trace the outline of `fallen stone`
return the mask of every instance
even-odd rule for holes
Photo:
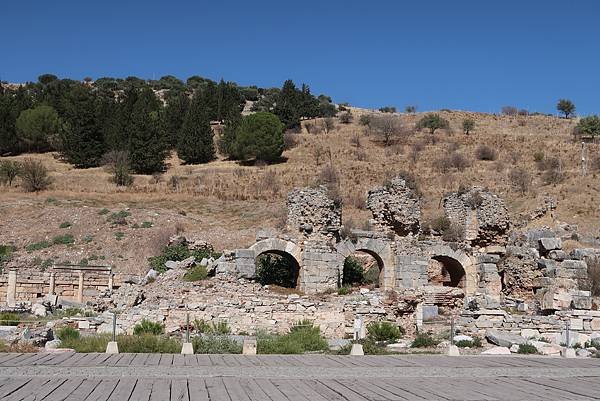
[[[482,352],[481,355],[510,355],[511,351],[506,347],[501,347],[497,346],[499,347],[494,347],[489,349]]]
[[[539,240],[540,250],[545,253],[548,253],[549,251],[556,250],[560,250],[562,247],[562,240],[559,238],[540,238]]]
[[[174,269],[178,268],[178,262],[168,260],[170,261],[166,261],[164,264],[167,269]]]
[[[576,355],[580,357],[589,357],[593,354],[591,352],[584,348],[583,348],[576,350]]]
[[[547,345],[541,346],[538,350],[538,352],[543,355],[558,355],[562,352],[562,347],[556,344],[545,344]]]
[[[62,341],[58,339],[54,339],[56,340],[47,341],[44,347],[47,350],[60,348],[61,342]]]
[[[509,347],[516,343],[518,345],[526,343],[526,339],[519,335],[506,332],[502,332],[494,329],[486,330],[486,339],[493,344],[503,347]]]
[[[35,303],[37,304],[33,304],[31,308],[31,313],[36,316],[41,317],[45,317],[47,313],[46,308],[44,305]]]
[[[466,335],[458,335],[454,336],[453,340],[455,343],[461,341],[473,341],[473,337]]]

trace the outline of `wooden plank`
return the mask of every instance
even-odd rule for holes
[[[78,401],[85,400],[94,390],[100,383],[101,381],[100,379],[86,378],[81,385],[66,398],[65,397],[65,401]]]
[[[198,361],[196,357],[196,355],[184,355],[184,364],[185,366],[194,367],[198,367]]]
[[[59,386],[46,397],[45,396],[44,401],[62,401],[66,398],[73,392],[83,383],[84,379],[82,378],[68,378],[63,384]]]
[[[57,364],[56,365],[56,366],[60,366],[67,367],[74,366],[74,363],[85,357],[88,354],[82,353],[74,353],[68,358],[63,360]]]
[[[182,367],[180,366],[185,366],[185,360],[184,355],[180,354],[174,354],[173,357],[173,366],[177,366]]]
[[[130,397],[130,401],[149,401],[152,390],[153,383],[154,379],[145,378],[141,379],[138,379],[136,383],[135,387]]]
[[[137,381],[136,378],[130,377],[125,377],[120,379],[117,385],[114,390],[110,395],[107,401],[118,401],[129,400]]]
[[[164,379],[158,379],[153,382],[151,395],[150,398],[151,401],[167,401],[170,399],[171,385],[170,380]]]
[[[245,392],[249,399],[253,401],[262,401],[271,399],[261,387],[252,379],[239,379],[240,385]]]
[[[74,355],[74,352],[59,352],[61,353],[56,353],[53,358],[47,361],[45,365],[48,366],[53,366],[58,364],[70,358]]]
[[[161,354],[161,358],[159,364],[161,366],[172,366],[173,362],[173,355],[171,354]]]
[[[222,379],[228,395],[232,400],[239,401],[251,401],[245,390],[243,388],[240,383],[240,379],[233,377],[226,377]]]
[[[586,386],[581,386],[581,382],[576,382],[575,378],[564,379],[558,378],[524,378],[525,381],[551,388],[555,391],[562,391],[567,392],[573,395],[595,399],[600,399],[599,386],[594,389]]]
[[[34,393],[30,393],[27,397],[23,398],[22,401],[37,401],[42,400],[60,386],[68,379],[65,378],[52,378],[44,385],[38,388]]]
[[[188,378],[188,390],[190,401],[210,401],[208,392],[206,388],[204,380],[200,378]]]
[[[126,353],[128,354],[123,354],[123,357],[116,362],[114,366],[118,366],[121,367],[126,366],[130,366],[132,362],[136,355],[137,354],[131,353]]]
[[[343,397],[338,393],[316,380],[304,380],[304,384],[317,392],[322,396],[326,398],[331,401],[346,401],[347,399]]]
[[[190,401],[188,389],[187,380],[185,379],[174,379],[171,383],[171,396],[170,401]]]
[[[331,401],[331,400],[323,396],[306,383],[310,380],[289,380],[289,384],[305,397],[313,401]]]
[[[92,392],[84,401],[106,401],[114,391],[119,381],[118,379],[103,379],[96,387]]]
[[[30,378],[14,378],[8,383],[0,388],[0,397],[6,397],[15,392],[29,383],[32,379]]]
[[[291,401],[311,401],[310,398],[306,397],[302,394],[298,393],[298,392],[291,384],[289,379],[269,379],[277,388],[282,394],[284,394],[287,399]]]
[[[212,366],[212,362],[208,354],[198,354],[196,355],[198,366]]]
[[[404,399],[396,395],[395,394],[375,386],[370,383],[365,385],[365,382],[359,381],[355,379],[336,379],[337,382],[358,394],[366,398],[371,399],[383,399],[391,401],[400,401]]]
[[[161,354],[149,354],[148,357],[144,363],[144,366],[154,366],[159,365],[161,357]]]
[[[409,382],[408,380],[400,381],[396,379],[383,379],[382,382],[393,392],[397,392],[398,394],[402,394],[402,392],[409,394],[408,399],[415,399],[436,400],[445,400],[446,398],[440,396],[430,391],[418,382],[414,380]]]
[[[272,401],[288,401],[288,399],[270,380],[264,379],[254,379],[255,383],[265,392]]]
[[[555,398],[556,399],[560,398],[567,399],[571,397],[571,394],[560,391],[556,391],[547,387],[526,382],[520,378],[496,378],[496,380],[500,385],[504,384],[505,388],[518,391],[523,394],[525,399],[533,399],[546,400]]]
[[[206,377],[205,380],[206,388],[208,392],[210,401],[232,401],[228,394],[222,379],[214,377]]]
[[[88,353],[84,355],[84,357],[74,362],[73,365],[74,366],[82,367],[87,366],[96,366],[94,362],[97,358],[97,354],[95,353]]]
[[[130,364],[130,366],[143,366],[146,364],[146,360],[148,359],[151,354],[146,354],[138,353],[137,355],[136,353]]]
[[[50,381],[50,378],[34,377],[25,385],[21,387],[9,395],[1,399],[4,401],[19,401],[35,392]]]
[[[368,401],[368,398],[366,398],[334,380],[328,379],[330,380],[318,380],[319,383],[329,388],[340,395],[348,401]]]

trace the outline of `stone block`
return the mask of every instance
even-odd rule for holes
[[[539,241],[540,250],[546,253],[553,250],[557,250],[562,249],[562,240],[559,238],[540,238]]]
[[[438,316],[439,310],[438,306],[436,305],[423,305],[423,320],[425,321],[430,320]]]
[[[111,342],[108,342],[105,353],[110,354],[117,354],[119,353],[118,346],[117,342],[113,341],[109,341]]]
[[[186,355],[194,355],[193,344],[188,342],[184,342],[182,345],[182,347],[181,354]]]
[[[497,346],[498,347],[493,347],[482,352],[481,354],[484,355],[510,355],[511,353],[509,348],[505,347]]]
[[[359,356],[363,356],[364,354],[363,348],[362,344],[353,344],[351,350],[350,355]]]

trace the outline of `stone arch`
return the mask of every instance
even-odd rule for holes
[[[266,254],[270,253],[290,258],[296,266],[296,278],[295,276],[296,288],[301,284],[300,276],[302,273],[302,251],[300,247],[293,242],[275,238],[269,238],[257,242],[248,249],[253,252],[254,262],[262,254]]]
[[[474,262],[466,253],[460,250],[454,250],[450,247],[446,245],[437,245],[432,248],[430,252],[430,258],[443,263],[448,270],[450,277],[449,285],[462,288],[465,292],[465,295],[472,295],[476,290],[477,275]]]
[[[381,286],[385,289],[392,289],[394,285],[395,272],[394,253],[389,242],[375,238],[360,238],[355,242],[348,240],[341,242],[336,246],[336,250],[341,257],[341,264],[349,256],[357,252],[364,252],[374,257],[377,261],[382,271],[382,279]]]

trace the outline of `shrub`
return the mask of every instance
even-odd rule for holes
[[[474,130],[475,126],[475,121],[471,119],[465,119],[464,121],[463,119],[462,125],[463,133],[466,135],[470,134],[471,131]]]
[[[351,113],[347,111],[347,112],[342,113],[339,115],[339,119],[341,123],[346,124],[352,123],[353,117]]]
[[[153,227],[153,223],[149,221],[145,221],[141,224],[141,228],[149,228]]]
[[[17,248],[12,245],[0,245],[0,272],[2,272],[4,265],[12,259],[12,255],[16,249]]]
[[[407,105],[405,108],[405,112],[409,114],[414,114],[416,112],[417,108],[416,106],[412,105]]]
[[[66,221],[62,223],[59,226],[59,228],[64,229],[71,227],[73,225],[70,222]]]
[[[543,175],[543,179],[546,184],[558,184],[564,180],[565,176],[563,169],[563,164],[561,160],[557,158],[547,158],[544,163],[545,170]]]
[[[343,296],[343,295],[347,295],[352,292],[352,287],[347,285],[343,285],[342,287],[338,288],[337,293],[337,294]]]
[[[23,163],[19,175],[24,189],[28,192],[37,192],[45,190],[51,184],[51,179],[49,178],[47,169],[41,161],[30,159],[26,159]]]
[[[594,138],[600,136],[600,117],[596,115],[590,115],[592,116],[585,117],[580,120],[574,130],[574,134],[578,136],[584,136]]]
[[[379,107],[379,111],[385,113],[396,113],[397,110],[395,106],[385,106],[380,108]]]
[[[571,100],[565,99],[560,99],[557,104],[557,109],[560,113],[561,111],[567,119],[575,113],[576,108],[574,104]]]
[[[164,353],[175,354],[180,353],[182,345],[181,342],[173,338],[169,338],[157,335],[147,334],[129,336],[125,335],[117,337],[117,342],[119,347],[119,351],[123,353]]]
[[[387,349],[385,343],[378,343],[372,339],[367,337],[367,338],[360,340],[352,342],[356,344],[361,344],[363,347],[363,351],[365,355],[387,355],[395,353]],[[334,352],[334,354],[341,355],[349,355],[351,351],[352,343],[350,343],[340,348],[340,350]]]
[[[439,160],[438,158],[436,168],[441,172],[447,172],[451,168],[455,168],[459,171],[463,171],[465,169],[470,166],[470,162],[465,156],[458,152],[453,152],[448,155],[444,155]]]
[[[76,329],[68,326],[58,329],[56,333],[57,337],[57,338],[64,342],[76,340],[80,338],[80,332]]]
[[[110,181],[114,183],[118,186],[129,186],[133,183],[134,179],[131,173],[129,154],[127,151],[112,151],[103,156],[103,163],[106,169],[111,175]]]
[[[501,110],[502,114],[510,116],[514,116],[518,115],[518,110],[516,107],[512,106],[503,106]]]
[[[115,225],[125,225],[128,223],[127,222],[126,218],[130,216],[132,214],[130,212],[123,210],[122,210],[118,212],[113,212],[108,218],[109,222]]]
[[[519,345],[517,353],[520,354],[537,354],[538,352],[536,347],[529,343],[525,343]]]
[[[4,312],[5,313],[0,313],[0,325],[9,326],[16,326],[19,324],[20,320],[20,316],[16,313]]]
[[[65,234],[63,235],[55,236],[52,241],[52,244],[57,245],[70,245],[74,243],[74,239],[73,235],[69,234]]]
[[[545,156],[543,152],[539,151],[537,152],[535,152],[533,156],[536,163],[542,162],[544,160],[544,156]]]
[[[284,145],[283,150],[290,150],[294,148],[298,145],[297,134],[289,132],[284,133]]]
[[[142,321],[134,326],[134,330],[133,331],[134,335],[150,334],[157,335],[162,334],[164,330],[164,326],[158,322],[153,322],[146,319],[142,319]]]
[[[323,351],[328,348],[328,343],[321,335],[319,327],[314,326],[311,321],[306,320],[298,322],[292,326],[289,333],[284,335],[270,335],[262,333],[258,333],[257,338],[257,352],[263,354],[300,354],[306,352]]]
[[[359,118],[359,123],[360,125],[369,127],[371,123],[372,119],[370,115],[366,114],[362,114]]]
[[[433,135],[437,129],[449,129],[449,122],[440,116],[440,115],[433,113],[426,115],[420,119],[417,123],[416,128],[419,129],[425,129],[423,128],[429,129],[431,134]]]
[[[375,341],[380,341],[393,342],[400,338],[402,334],[398,326],[386,321],[381,322],[372,322],[367,325],[368,336]]]
[[[258,257],[257,260],[256,276],[259,283],[266,285],[273,284],[288,288],[293,288],[296,286],[297,266],[287,257],[274,254],[263,254]]]
[[[231,339],[226,336],[220,336],[210,335],[208,336],[197,336],[192,339],[193,348],[196,354],[242,354],[242,345]]]
[[[207,270],[205,266],[197,265],[188,270],[183,276],[183,280],[186,281],[192,282],[199,281],[206,279],[208,276]]]
[[[196,260],[201,260],[204,258],[217,258],[221,255],[215,251],[209,246],[193,250],[189,250],[185,244],[177,244],[175,245],[167,246],[163,247],[160,255],[148,258],[149,263],[153,269],[159,272],[163,272],[166,270],[165,263],[167,261],[181,261],[191,256],[194,256]]]
[[[348,256],[344,261],[342,281],[342,285],[349,287],[356,284],[363,284],[365,280],[365,273],[363,264],[359,260],[352,256]]]
[[[497,155],[496,151],[492,148],[486,145],[481,145],[477,147],[476,151],[476,155],[477,159],[485,161],[492,161],[496,160],[497,156]]]
[[[481,348],[482,346],[481,338],[477,337],[473,337],[473,340],[461,340],[454,343],[457,347],[462,348]]]
[[[235,140],[232,146],[232,156],[238,159],[245,160],[253,157],[259,160],[269,162],[278,160],[283,152],[284,146],[284,141],[283,134],[285,126],[276,115],[266,112],[260,112],[244,117],[241,121],[235,132]]]
[[[5,161],[0,161],[0,183],[5,183],[9,185],[7,186],[12,186],[13,182],[19,174],[22,168],[21,163],[14,161],[7,160]]]
[[[47,241],[41,241],[39,242],[27,245],[25,248],[27,252],[31,252],[47,248],[51,246],[51,244]]]
[[[515,168],[509,171],[509,179],[512,185],[523,194],[529,191],[530,186],[532,181],[531,177],[525,169],[521,168]]]
[[[441,234],[442,233],[449,229],[452,223],[451,222],[449,218],[443,215],[436,217],[431,221],[430,225],[431,229]]]
[[[464,232],[464,228],[458,224],[452,223],[448,229],[444,230],[442,234],[442,238],[444,241],[451,242],[459,242],[463,240],[464,238],[465,233]]]
[[[411,348],[426,348],[435,347],[439,342],[430,335],[431,334],[421,332],[417,334],[415,338],[411,344]]]
[[[100,210],[98,214],[101,215],[105,215],[111,212],[110,211],[110,210],[106,208],[104,208]]]

